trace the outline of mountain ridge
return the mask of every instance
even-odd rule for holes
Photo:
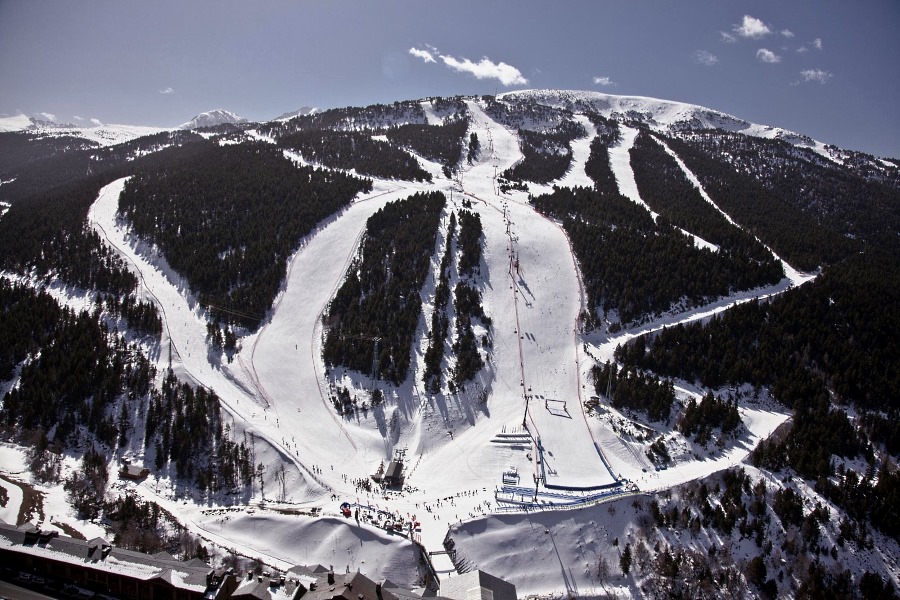
[[[215,126],[225,124],[245,123],[249,120],[228,110],[221,109],[215,109],[198,114],[190,120],[178,126],[179,129],[188,130]]]

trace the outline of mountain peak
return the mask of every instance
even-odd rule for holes
[[[247,119],[227,110],[221,109],[217,109],[201,113],[189,121],[180,125],[179,129],[194,129],[232,123],[243,123],[248,121]]]
[[[290,111],[283,113],[274,119],[274,121],[281,121],[288,120],[295,117],[300,116],[305,116],[310,115],[318,111],[318,109],[313,107],[304,106],[294,111]]]

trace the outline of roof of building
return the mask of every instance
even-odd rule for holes
[[[465,599],[469,597],[470,590],[480,588],[482,592],[481,596],[485,597],[484,590],[490,590],[488,597],[503,597],[516,598],[515,585],[481,570],[475,570],[451,577],[441,582],[440,594],[451,599]]]
[[[399,478],[402,472],[403,468],[403,463],[400,461],[391,461],[388,466],[384,478],[389,478],[394,479]]]
[[[31,524],[15,527],[0,520],[0,550],[7,550],[58,562],[71,564],[148,582],[162,582],[174,588],[208,593],[217,587],[231,571],[223,568],[211,568],[200,560],[180,561],[164,550],[153,555],[117,548],[100,536],[91,540],[81,540],[59,534],[57,530],[43,531]],[[297,597],[299,589],[304,600],[419,600],[426,596],[441,599],[432,593],[424,594],[419,591],[406,589],[386,579],[378,583],[360,572],[337,574],[322,565],[303,566],[298,565],[281,574],[246,577],[238,580],[238,586],[234,591],[233,597],[261,600],[289,600]],[[504,585],[511,585],[488,574],[479,571],[466,575],[479,577],[477,586],[488,588],[500,581]]]
[[[149,474],[149,469],[139,465],[131,464],[125,464],[120,471],[120,476],[133,479],[139,479],[145,477]]]
[[[142,581],[163,581],[176,588],[202,592],[207,590],[207,577],[211,571],[210,566],[191,564],[177,560],[166,552],[152,556],[147,554],[114,547],[101,537],[90,540],[80,540],[51,531],[42,531],[36,528],[18,528],[0,521],[0,547],[14,551],[64,563],[87,566],[100,571],[119,574]]]

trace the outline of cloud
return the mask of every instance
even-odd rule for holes
[[[712,66],[718,63],[719,61],[718,57],[707,51],[703,50],[698,50],[693,54],[694,61],[700,64],[707,66]]]
[[[85,119],[82,117],[77,115],[73,115],[73,119],[77,121],[82,121]]]
[[[788,29],[785,29],[780,32],[783,37],[788,38],[792,38],[794,37],[794,33]]]
[[[464,59],[460,60],[448,55],[441,55],[440,58],[449,67],[459,72],[468,73],[474,76],[478,79],[497,79],[503,86],[520,85],[527,84],[528,80],[524,78],[519,70],[512,66],[502,62],[495,63],[485,57],[477,63],[475,63],[468,59]]]
[[[771,29],[760,20],[748,15],[744,15],[741,25],[734,25],[733,31],[741,37],[756,39],[763,37],[771,33]]]
[[[56,115],[51,113],[45,112],[37,112],[34,116],[39,119],[45,121],[56,122]]]
[[[424,50],[414,48],[410,48],[408,52],[412,55],[421,59],[426,63],[435,63],[436,61],[431,52]]]
[[[159,91],[160,94],[164,94],[166,95],[175,93],[174,89],[172,87],[168,87]]]
[[[818,50],[822,50],[822,46],[823,47],[821,38],[816,38],[812,43],[813,47],[814,47]]]
[[[819,69],[810,69],[801,71],[801,80],[795,83],[803,83],[812,82],[822,84],[824,84],[833,77],[833,74],[827,71]]]
[[[528,81],[517,68],[503,62],[495,62],[484,56],[478,63],[465,58],[459,59],[450,55],[442,54],[435,48],[429,46],[427,50],[410,48],[408,52],[412,55],[422,59],[425,63],[436,62],[435,55],[447,66],[455,71],[472,75],[478,79],[495,79],[505,86],[528,84]]]
[[[99,119],[95,118],[91,118],[90,121],[92,124],[98,127],[103,125],[103,124]]]
[[[806,53],[809,51],[807,47],[806,46],[802,46],[797,49],[798,54],[799,53]]]
[[[781,57],[773,52],[764,48],[762,48],[757,51],[757,58],[762,61],[768,63],[772,64],[781,62]]]
[[[725,32],[720,32],[720,35],[723,42],[729,43],[733,43],[737,41],[736,37],[733,35],[729,33]]]
[[[592,79],[595,85],[606,86],[614,86],[617,84],[611,80],[608,76],[596,76]]]

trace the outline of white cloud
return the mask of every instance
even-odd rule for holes
[[[494,62],[484,56],[478,63],[465,58],[459,59],[450,55],[442,54],[435,47],[429,46],[427,50],[412,48],[408,50],[409,54],[422,59],[425,63],[436,62],[435,56],[448,67],[458,72],[467,73],[479,79],[495,79],[505,86],[527,84],[528,81],[517,68],[503,62]]]
[[[423,50],[414,48],[410,48],[408,52],[412,55],[421,59],[426,63],[435,63],[436,61],[431,53],[427,50]]]
[[[607,76],[596,76],[592,79],[595,85],[606,86],[615,86],[616,84]]]
[[[460,59],[447,55],[440,55],[440,59],[449,67],[459,72],[468,73],[479,79],[496,79],[505,86],[528,84],[528,80],[524,78],[519,70],[512,66],[502,62],[495,63],[487,58],[483,58],[477,64],[468,59]]]
[[[91,118],[90,121],[92,124],[98,127],[103,125],[101,121],[99,119],[95,118]]]
[[[735,36],[729,33],[725,32],[720,32],[721,37],[723,42],[729,43],[733,43],[737,41]]]
[[[73,119],[77,121],[82,121],[85,119],[82,117],[77,115],[73,115]]]
[[[781,61],[781,57],[773,52],[764,48],[762,48],[757,51],[757,58],[762,61],[768,63],[778,63]]]
[[[703,50],[698,50],[693,54],[694,61],[700,64],[707,66],[712,66],[718,63],[719,61],[718,57],[707,51]]]
[[[794,37],[794,33],[788,29],[785,29],[780,32],[783,37],[788,38],[792,38]]]
[[[168,87],[164,89],[159,91],[160,94],[166,94],[166,95],[175,93],[174,89],[172,87]]]
[[[833,77],[833,73],[819,69],[810,69],[801,71],[801,82],[815,82],[820,84],[824,84]]]
[[[760,20],[748,15],[744,15],[741,25],[734,25],[733,31],[741,37],[756,39],[763,37],[771,33],[771,29]]]
[[[821,38],[816,38],[812,43],[813,46],[818,50],[822,50],[822,46],[823,47]]]
[[[797,49],[798,54],[799,53],[806,53],[809,51],[807,47],[806,46],[802,46]]]
[[[40,120],[54,122],[56,121],[56,115],[51,113],[45,112],[39,112],[34,114],[34,117]]]

